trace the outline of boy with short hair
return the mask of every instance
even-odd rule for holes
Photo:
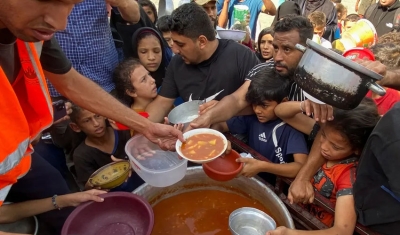
[[[320,38],[320,44],[326,48],[332,48],[332,46],[330,42],[322,37],[325,32],[326,26],[326,16],[323,12],[319,11],[313,11],[308,17],[308,18],[312,24],[314,29],[314,37],[318,37],[317,36]]]
[[[170,15],[166,15],[159,18],[156,24],[157,29],[161,32],[162,36],[167,43],[170,48],[172,48],[173,44],[173,41],[171,37],[171,32],[169,28],[169,22]]]
[[[344,23],[342,28],[342,32],[345,32],[350,29],[356,24],[359,19],[360,21],[360,16],[357,14],[350,14],[344,19]]]
[[[239,159],[240,162],[246,162],[241,174],[250,178],[260,172],[265,172],[286,177],[294,178],[303,164],[306,160],[308,153],[307,145],[303,134],[299,132],[276,117],[274,110],[279,103],[287,101],[290,88],[289,80],[279,75],[274,68],[266,67],[261,69],[258,73],[254,74],[245,99],[252,104],[255,115],[235,117],[225,122],[212,125],[212,128],[222,131],[229,131],[233,134],[248,134],[249,146],[270,160],[271,162],[262,161],[254,159],[244,158]],[[268,176],[266,180],[273,184],[275,177]]]
[[[98,115],[74,105],[71,106],[73,111],[70,115],[71,124],[69,124],[72,130],[76,132],[82,132],[86,134],[86,138],[74,151],[73,156],[77,177],[78,184],[85,187],[86,189],[93,188],[88,181],[89,178],[95,171],[103,166],[113,162],[111,155],[118,159],[126,159],[125,148],[125,144],[130,138],[130,134],[129,130],[125,131],[118,131],[107,125],[105,117]],[[114,190],[131,191],[138,186],[144,183],[134,172],[129,179],[127,184],[122,185]]]

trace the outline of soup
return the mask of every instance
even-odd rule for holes
[[[182,154],[187,158],[194,160],[205,160],[214,158],[219,155],[224,149],[224,143],[222,138],[218,136],[211,134],[198,134],[188,138],[185,143],[182,144],[181,149]]]
[[[153,207],[155,222],[152,235],[231,235],[229,228],[229,215],[235,210],[242,207],[252,207],[263,211],[269,214],[263,205],[257,201],[232,193],[216,190],[200,190],[196,191],[183,193],[166,199],[161,201]]]

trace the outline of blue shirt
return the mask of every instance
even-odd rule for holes
[[[86,0],[78,4],[76,4],[68,18],[66,30],[56,33],[55,36],[67,57],[71,62],[73,66],[77,71],[95,82],[108,92],[114,89],[115,85],[112,80],[112,73],[118,63],[118,54],[114,44],[108,20],[107,14],[106,1],[102,0]],[[52,84],[48,81],[49,92],[52,97],[57,97],[62,95],[55,90]]]
[[[228,28],[229,28],[235,23],[234,20],[234,13],[233,15],[235,5],[244,5],[248,6],[250,13],[250,19],[249,26],[251,30],[251,37],[254,41],[256,34],[256,25],[258,18],[259,14],[261,11],[264,4],[262,0],[245,0],[242,2],[238,2],[238,0],[231,0],[229,4],[228,11],[228,17],[229,21],[228,24]],[[217,6],[218,14],[219,16],[221,12],[223,7],[224,0],[217,0]]]
[[[248,116],[243,116],[235,117],[227,121],[227,124],[230,132],[234,134],[247,134],[249,139],[249,146],[267,158],[272,162],[281,164],[286,163],[293,162],[293,154],[308,154],[307,145],[303,134],[296,130],[279,119],[274,120],[263,123],[259,122],[256,115],[250,115]]]

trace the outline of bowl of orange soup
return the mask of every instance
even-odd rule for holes
[[[192,130],[183,134],[185,141],[183,144],[179,139],[176,143],[176,150],[179,155],[180,156],[192,162],[201,164],[205,163],[210,162],[222,155],[226,150],[228,143],[227,139],[221,132],[211,129],[203,128]]]

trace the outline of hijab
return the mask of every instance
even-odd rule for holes
[[[271,26],[273,26],[277,23],[276,22],[288,15],[292,14],[297,15],[301,15],[300,8],[298,4],[294,2],[290,1],[286,1],[279,6],[277,10],[277,14],[276,14]]]

